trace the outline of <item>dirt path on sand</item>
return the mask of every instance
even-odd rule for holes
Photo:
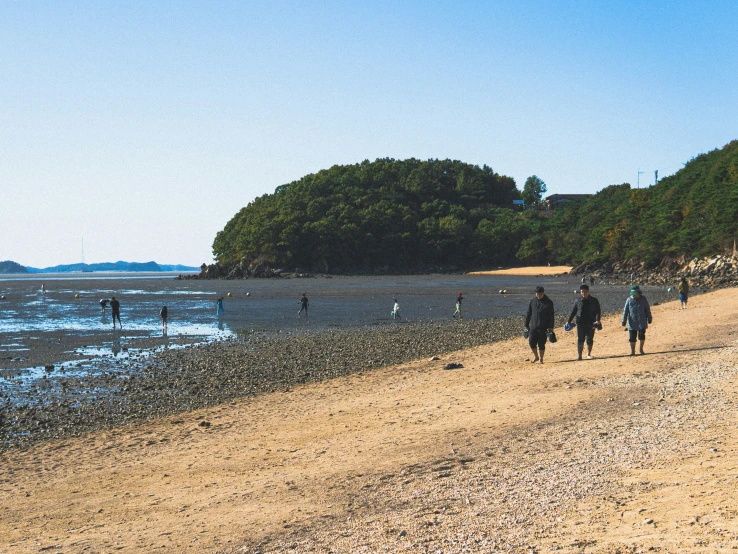
[[[524,551],[530,546],[576,552],[631,552],[622,545],[651,545],[663,551],[714,551],[738,546],[738,471],[735,380],[738,303],[734,288],[694,297],[687,311],[678,311],[676,302],[655,307],[644,356],[627,357],[628,346],[617,317],[607,318],[596,338],[594,359],[576,363],[575,334],[560,332],[557,345],[549,345],[545,365],[529,364],[529,351],[522,339],[497,343],[427,361],[417,361],[134,426],[6,453],[0,457],[0,552],[197,552],[274,550],[357,552],[396,551],[487,551],[499,547]],[[442,366],[451,360],[461,362],[464,368],[446,372]]]

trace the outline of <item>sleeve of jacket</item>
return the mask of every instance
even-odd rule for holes
[[[579,302],[575,301],[569,314],[567,322],[569,323],[573,320],[576,315],[578,308],[578,303]]]
[[[623,312],[621,324],[625,325],[628,319],[629,311],[629,299],[627,299],[625,303],[625,304]]]
[[[647,299],[644,298],[645,302],[645,310],[648,324],[652,324],[652,316],[650,308],[650,305]]]
[[[553,329],[555,321],[554,309],[554,305],[552,301],[551,301],[549,306],[547,310],[548,320],[546,325],[546,329]]]
[[[599,300],[596,299],[595,305],[596,311],[596,321],[600,321],[601,317],[601,309],[600,305]]]
[[[530,301],[529,304],[527,311],[527,314],[525,318],[524,325],[525,328],[529,328],[530,321],[532,316],[532,301]]]

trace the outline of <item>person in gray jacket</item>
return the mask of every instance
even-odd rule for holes
[[[642,293],[639,287],[636,285],[630,289],[630,295],[626,301],[621,322],[622,326],[628,325],[630,347],[631,349],[631,356],[635,355],[636,338],[640,345],[639,351],[641,355],[645,354],[644,350],[645,334],[648,325],[652,323],[652,316],[649,303],[647,299]]]

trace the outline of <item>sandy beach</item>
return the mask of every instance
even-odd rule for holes
[[[685,312],[674,301],[653,307],[654,323],[649,330],[645,356],[627,357],[628,344],[617,317],[608,317],[595,339],[595,359],[576,362],[575,334],[559,331],[559,343],[549,346],[545,364],[530,365],[527,344],[520,338],[337,378],[148,422],[8,451],[0,456],[0,552],[493,552],[722,552],[738,548],[738,466],[737,341],[735,288],[694,296]],[[450,361],[462,363],[462,369],[443,370]]]
[[[556,275],[567,274],[573,269],[569,266],[526,266],[528,267],[511,268],[483,271],[468,272],[471,275],[503,275],[526,276],[551,276]]]

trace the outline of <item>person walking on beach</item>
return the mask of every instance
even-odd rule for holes
[[[457,293],[456,304],[456,308],[453,317],[456,318],[458,314],[459,319],[463,319],[461,312],[461,304],[464,299],[464,298],[461,291]]]
[[[162,325],[162,331],[165,336],[167,333],[167,326],[168,310],[167,306],[163,306],[160,311],[160,317]]]
[[[306,295],[306,293],[303,293],[303,294],[298,303],[302,305],[298,313],[299,317],[304,309],[305,312],[307,317],[308,315],[308,311],[309,301]]]
[[[589,286],[583,283],[580,287],[580,297],[574,303],[570,312],[567,323],[570,324],[575,317],[578,339],[577,343],[578,353],[578,360],[582,360],[582,357],[585,341],[587,345],[587,359],[591,359],[591,353],[593,345],[593,339],[596,329],[601,329],[600,316],[601,318],[601,311],[599,301],[593,296],[589,295]]]
[[[636,338],[640,343],[639,351],[641,355],[645,354],[644,350],[645,334],[648,325],[652,323],[652,316],[649,303],[647,299],[642,293],[638,285],[634,285],[630,290],[630,294],[625,303],[621,324],[623,326],[628,325],[630,347],[631,351],[630,356],[635,355]]]
[[[105,312],[105,309],[109,301],[107,300],[109,299],[102,299],[99,302],[100,307],[101,305],[101,312],[103,316]]]
[[[224,315],[224,311],[223,302],[224,298],[222,296],[217,299],[217,306],[216,315],[219,316],[222,314]]]
[[[113,329],[115,329],[115,322],[117,318],[121,330],[122,328],[122,324],[120,318],[120,304],[118,300],[113,296],[110,301],[110,305],[112,313],[112,317]]]
[[[686,278],[687,277],[682,277],[678,285],[679,296],[680,304],[680,310],[687,309],[687,305],[689,292],[689,283]]]
[[[534,358],[531,363],[539,362],[544,363],[545,346],[547,341],[547,333],[553,329],[554,323],[554,305],[550,298],[545,295],[543,286],[537,286],[535,290],[535,297],[530,301],[524,323],[524,336],[527,336],[531,350],[534,354]]]
[[[398,302],[397,299],[394,299],[394,304],[393,309],[391,313],[393,319],[399,319],[401,318],[400,313],[400,307]]]
[[[589,280],[590,287],[594,285],[595,283],[595,279],[592,275],[591,277],[590,275]]]

